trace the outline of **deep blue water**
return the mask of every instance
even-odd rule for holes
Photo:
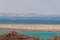
[[[60,17],[0,17],[0,24],[60,24]]]

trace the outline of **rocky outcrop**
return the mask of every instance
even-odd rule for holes
[[[53,37],[47,40],[60,40],[60,36],[57,36]]]
[[[0,36],[0,40],[44,40],[35,36],[32,36],[32,37],[22,34],[20,34],[16,32],[10,32],[6,34],[1,34]]]

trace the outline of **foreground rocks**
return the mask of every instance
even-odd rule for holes
[[[1,34],[0,36],[0,40],[44,40],[35,36],[32,36],[32,37],[22,34],[20,34],[16,32],[10,32],[6,34]]]
[[[60,40],[60,36],[57,36],[53,37],[47,40]]]
[[[30,36],[22,34],[15,32],[11,32],[4,34],[0,34],[0,40],[42,40],[44,39],[34,36]],[[45,40],[60,40],[60,36],[56,36],[48,39]]]

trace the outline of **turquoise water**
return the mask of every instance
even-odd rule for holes
[[[34,32],[22,31],[15,31],[21,33],[21,34],[25,34],[31,36],[37,36],[41,38],[47,38],[45,39],[50,38],[54,36],[60,36],[60,32]],[[10,32],[10,30],[0,30],[0,34],[4,34],[5,33]]]
[[[56,36],[60,36],[60,32],[21,32],[22,34],[26,34],[30,36],[38,36],[36,37],[47,38],[45,39],[50,38]]]

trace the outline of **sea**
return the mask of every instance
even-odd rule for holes
[[[59,25],[60,25],[60,17],[8,17],[2,16],[4,17],[0,17],[0,24],[28,24],[26,25],[31,24],[47,24],[48,25],[49,24],[56,25],[54,24]],[[54,36],[60,36],[60,32],[38,32],[32,31],[34,32],[28,31],[17,31],[17,32],[31,36],[36,36],[42,38],[50,38]],[[11,30],[0,30],[0,34],[3,34],[9,32]]]
[[[60,24],[60,17],[8,17],[2,16],[4,17],[0,17],[0,24]]]

